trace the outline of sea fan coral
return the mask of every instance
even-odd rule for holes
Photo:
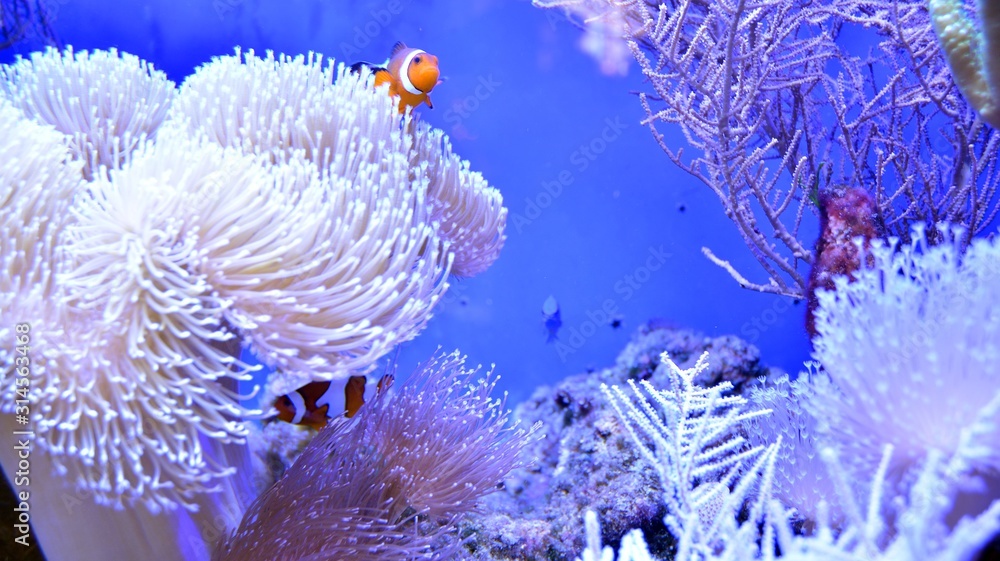
[[[0,69],[0,88],[28,116],[40,122],[49,124],[73,138],[73,150],[75,157],[85,162],[84,173],[87,178],[93,177],[100,166],[115,168],[147,137],[152,137],[164,118],[175,93],[175,86],[164,74],[136,56],[116,51],[75,52],[68,46],[62,54],[53,47]]]
[[[965,243],[988,227],[1000,211],[999,133],[986,125],[964,98],[949,72],[924,0],[838,0],[820,3],[801,0],[533,0],[540,7],[558,6],[603,24],[615,13],[623,24],[622,33],[653,91],[638,95],[654,138],[672,161],[712,190],[766,276],[757,281],[705,247],[702,252],[744,287],[801,299],[810,291],[805,271],[815,260],[802,234],[814,211],[809,194],[839,184],[871,194],[880,235],[907,238],[912,224],[948,222],[965,228]],[[982,0],[984,23],[996,37],[996,1]],[[667,134],[683,134],[691,150],[669,145]],[[982,56],[984,64],[996,67],[998,56]],[[953,9],[964,1],[939,0]]]
[[[436,356],[419,367],[399,388],[365,405],[353,419],[322,430],[276,485],[262,495],[247,512],[239,529],[217,551],[216,559],[225,560],[404,560],[416,558],[451,558],[446,550],[431,551],[431,545],[446,531],[450,531],[457,516],[475,507],[476,499],[492,491],[519,462],[515,459],[529,434],[506,426],[508,415],[502,400],[489,397],[497,379],[489,372],[484,380],[472,381],[478,370],[464,368],[464,358],[457,353]]]

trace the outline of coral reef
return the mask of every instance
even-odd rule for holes
[[[515,470],[505,482],[503,490],[484,499],[483,513],[468,516],[460,523],[466,551],[455,558],[480,561],[519,560],[572,560],[585,547],[580,526],[585,509],[599,512],[605,542],[616,544],[629,529],[641,527],[655,552],[664,553],[672,541],[662,521],[667,512],[655,469],[644,460],[600,388],[602,384],[622,384],[629,380],[646,380],[657,386],[664,384],[669,372],[659,366],[658,357],[664,351],[677,358],[678,363],[691,365],[706,351],[712,355],[707,368],[698,374],[700,382],[713,383],[729,380],[744,391],[757,384],[758,377],[776,375],[760,364],[757,348],[733,337],[708,338],[688,330],[642,329],[622,352],[613,368],[572,376],[554,386],[539,388],[529,400],[515,408],[515,417],[522,423],[541,422],[544,436],[524,448],[522,458],[531,465]]]
[[[815,356],[820,362],[793,383],[781,376],[752,391],[754,405],[721,396],[719,386],[703,388],[691,383],[702,363],[683,371],[664,354],[663,361],[679,379],[658,390],[646,381],[633,399],[614,387],[609,393],[643,456],[657,468],[670,507],[664,521],[676,541],[674,560],[775,558],[807,561],[825,559],[906,561],[992,558],[1000,531],[1000,488],[997,446],[1000,425],[997,357],[1000,352],[1000,319],[995,305],[1000,299],[1000,245],[994,240],[974,240],[963,255],[962,233],[946,229],[935,234],[942,242],[930,247],[930,233],[916,226],[908,243],[872,241],[870,250],[857,249],[872,265],[835,279],[836,291],[820,291]],[[622,541],[620,557],[642,561],[652,557],[635,538]],[[598,548],[597,525],[588,523],[588,556],[611,558],[611,551]],[[743,433],[750,434],[751,447],[745,444]]]

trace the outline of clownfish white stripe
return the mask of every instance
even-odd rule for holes
[[[295,415],[292,421],[293,424],[297,424],[301,422],[306,412],[306,405],[303,397],[299,393],[298,391],[294,391],[286,395],[291,401],[294,407]]]
[[[329,387],[325,393],[316,400],[316,408],[321,409],[325,404],[329,404],[327,411],[328,417],[333,418],[341,416],[347,407],[346,400],[345,391],[348,379],[336,380],[331,382]]]
[[[407,92],[413,95],[418,95],[425,92],[423,92],[413,85],[409,77],[409,73],[410,65],[414,57],[425,53],[425,51],[418,49],[414,49],[406,55],[400,66],[399,76],[401,84]]]

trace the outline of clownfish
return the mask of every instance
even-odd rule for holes
[[[319,430],[326,426],[329,420],[342,416],[348,418],[353,417],[365,402],[389,388],[395,376],[388,372],[375,383],[369,382],[366,376],[361,375],[342,380],[312,382],[288,394],[282,395],[275,400],[274,405],[278,412],[277,418],[286,422],[303,425]]]
[[[375,77],[375,88],[389,83],[389,95],[400,97],[399,112],[404,113],[406,106],[415,107],[422,103],[426,103],[428,107],[433,108],[429,94],[434,87],[440,83],[440,74],[437,57],[419,49],[408,48],[403,42],[397,42],[391,51],[390,58],[380,65],[364,62],[355,63],[349,68],[356,73],[365,65],[371,69]]]

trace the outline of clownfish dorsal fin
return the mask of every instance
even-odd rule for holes
[[[359,73],[362,68],[368,68],[374,75],[381,71],[387,71],[389,61],[388,60],[381,64],[374,63],[365,61],[361,61],[351,64],[349,68],[350,72],[355,73]]]
[[[397,41],[394,45],[390,53],[390,58],[395,57],[398,53],[407,48],[405,44],[401,41]]]

